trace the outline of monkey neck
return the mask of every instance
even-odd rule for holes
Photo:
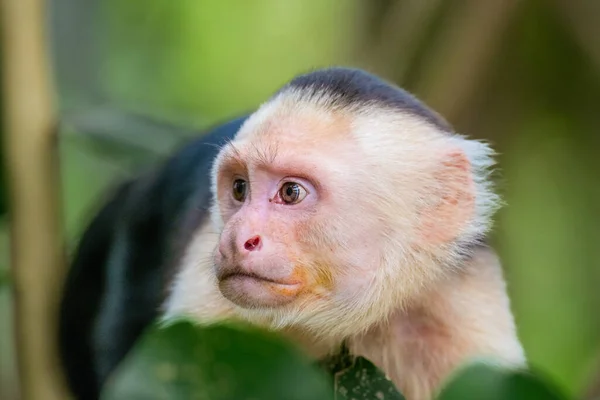
[[[349,346],[351,353],[365,357],[370,360],[387,374],[408,399],[428,399],[453,369],[472,358],[490,356],[499,362],[511,365],[523,365],[525,361],[523,351],[515,332],[515,327],[500,267],[494,252],[482,247],[461,271],[439,282],[434,288],[420,296],[406,308],[396,310],[386,322],[373,327],[364,334],[350,339]]]
[[[322,359],[333,354],[339,350],[342,340],[325,336],[316,336],[299,327],[291,326],[293,327],[287,327],[279,332],[297,345],[310,357],[317,359]]]

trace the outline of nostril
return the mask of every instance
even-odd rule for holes
[[[245,242],[244,247],[246,250],[251,251],[256,250],[260,247],[261,241],[260,237],[258,236],[254,236]]]

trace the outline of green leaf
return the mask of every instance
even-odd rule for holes
[[[107,400],[166,399],[207,399],[214,400],[229,399],[266,400],[277,399],[302,400],[309,399],[320,400],[330,399],[333,391],[326,374],[292,346],[276,335],[248,327],[237,327],[226,325],[199,327],[185,321],[181,321],[164,328],[154,328],[147,333],[120,366],[107,384],[102,397]]]
[[[321,366],[327,370],[331,376],[335,387],[335,400],[344,400],[348,399],[361,400],[378,400],[382,399],[393,400],[403,400],[404,398],[398,391],[395,385],[390,380],[386,378],[385,374],[367,359],[350,355],[348,350],[344,343],[339,354],[336,354],[320,362]]]
[[[366,359],[362,357],[356,357],[350,367],[335,374],[335,400],[348,400],[352,399],[359,400],[404,400],[404,398],[398,391],[394,384],[376,366]]]
[[[447,384],[438,397],[439,400],[564,400],[568,398],[550,384],[538,376],[526,371],[516,371],[482,363],[475,363],[464,368]]]

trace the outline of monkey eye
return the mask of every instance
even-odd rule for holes
[[[279,196],[284,204],[295,204],[303,200],[307,196],[307,191],[299,184],[295,182],[287,182],[282,185],[279,191]]]
[[[245,200],[247,192],[247,183],[245,180],[241,179],[237,179],[233,182],[232,191],[232,195],[235,200],[239,202],[243,202]]]

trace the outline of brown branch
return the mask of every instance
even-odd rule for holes
[[[567,27],[573,34],[575,39],[595,64],[598,70],[600,70],[600,24],[598,24],[598,19],[600,15],[600,2],[596,1],[566,0],[555,0],[554,3],[558,10],[557,14],[563,19]]]
[[[382,20],[380,32],[377,42],[373,44],[372,57],[377,67],[377,72],[384,76],[393,77],[395,81],[402,83],[419,47],[423,45],[422,41],[441,2],[440,0],[424,0],[410,1],[397,1],[392,4],[389,11]]]
[[[592,367],[592,371],[589,378],[587,380],[582,396],[580,396],[581,399],[590,400],[600,400],[600,352],[599,352],[593,362]]]
[[[456,120],[463,110],[474,91],[481,83],[482,78],[487,70],[493,55],[517,4],[517,0],[471,0],[461,3],[462,7],[456,6],[449,16],[446,28],[442,30],[438,40],[432,45],[430,54],[425,60],[423,71],[415,91],[427,102],[450,121]]]
[[[59,186],[55,131],[45,39],[44,0],[3,0],[1,9],[3,33],[3,68],[5,107],[6,166],[10,200],[11,256],[15,305],[17,356],[21,395],[23,399],[68,399],[57,361],[55,329],[58,293],[64,268],[60,217]]]

